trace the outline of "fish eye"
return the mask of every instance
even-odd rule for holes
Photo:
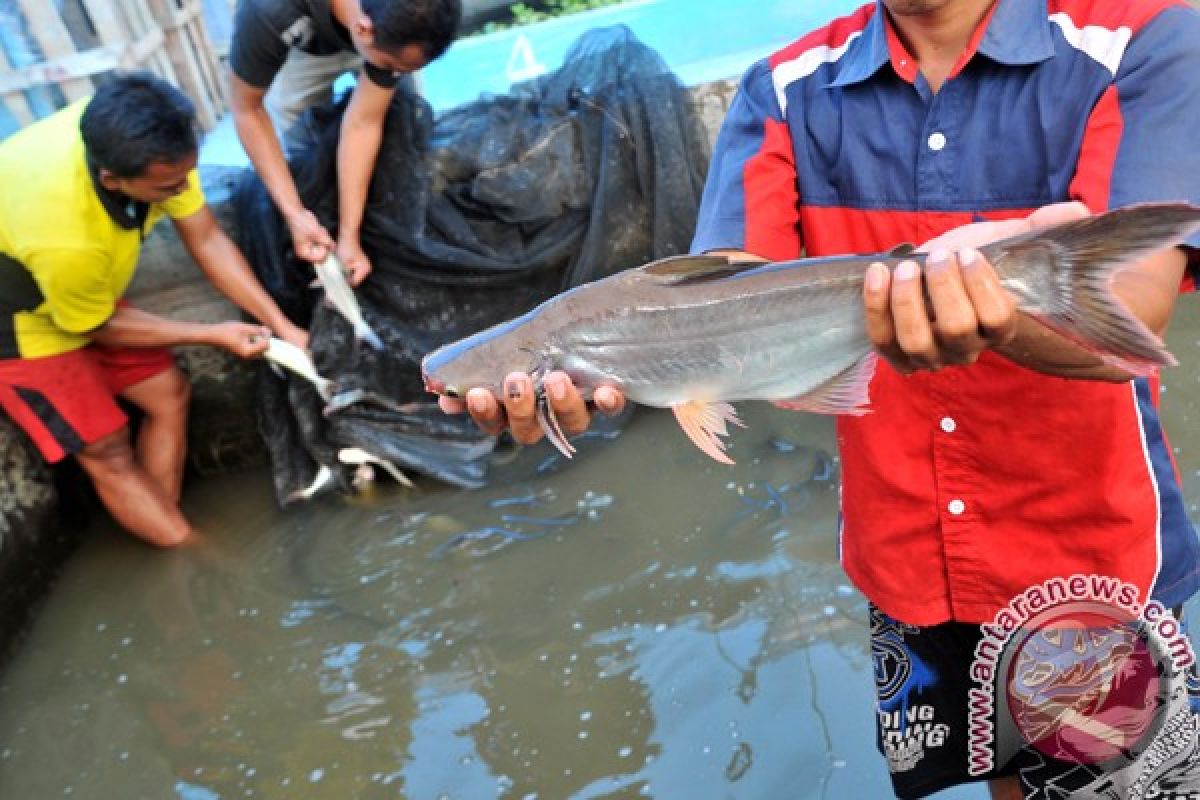
[[[453,398],[459,398],[459,392],[455,389],[447,387],[444,391],[443,394],[448,397]]]

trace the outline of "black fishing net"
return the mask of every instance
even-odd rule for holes
[[[340,449],[355,446],[407,469],[468,488],[484,484],[495,439],[482,435],[466,416],[445,416],[422,386],[419,361],[433,348],[514,316],[566,288],[688,249],[708,160],[708,139],[685,90],[659,57],[622,26],[590,32],[573,44],[561,69],[514,88],[508,96],[488,96],[435,117],[427,103],[416,95],[398,91],[388,118],[363,225],[362,241],[374,271],[356,292],[366,319],[387,345],[382,352],[355,341],[349,324],[312,289],[313,269],[293,256],[286,228],[256,177],[249,175],[237,198],[241,245],[264,284],[294,320],[310,328],[312,355],[320,373],[336,381],[339,402],[357,401],[337,412],[327,407],[310,385],[290,374],[284,380],[264,370],[260,380],[260,425],[272,459],[277,495],[282,503],[313,482],[322,464],[333,469],[331,486],[346,487],[351,473],[336,460]],[[312,111],[304,118],[303,145],[290,162],[302,197],[330,232],[337,229],[336,146],[343,104]]]

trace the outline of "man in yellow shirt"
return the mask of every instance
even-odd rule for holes
[[[192,103],[174,87],[146,73],[119,75],[92,96],[24,129],[0,144],[0,406],[23,428],[51,464],[73,454],[91,478],[103,503],[120,525],[146,541],[161,546],[179,545],[193,532],[178,507],[185,451],[189,384],[167,348],[176,345],[213,345],[248,359],[262,354],[272,333],[305,347],[308,335],[290,322],[262,287],[234,243],[221,231],[203,196],[196,173],[197,143]],[[121,299],[134,275],[141,244],[154,223],[168,215],[186,248],[216,288],[265,326],[231,321],[204,325],[173,321],[133,308]],[[116,397],[123,398],[145,413],[135,445]]]

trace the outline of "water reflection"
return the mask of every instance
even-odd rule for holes
[[[0,680],[0,798],[445,798],[749,797],[829,798],[888,797],[886,774],[874,746],[865,604],[836,564],[837,469],[831,424],[826,419],[746,406],[749,430],[736,432],[733,469],[709,462],[689,445],[666,413],[639,413],[621,434],[603,433],[584,440],[573,464],[544,448],[523,449],[501,467],[502,479],[488,489],[467,493],[427,485],[413,492],[380,486],[370,498],[321,502],[286,514],[274,510],[265,474],[231,476],[189,487],[188,509],[208,534],[202,546],[175,553],[154,553],[109,530],[96,530],[70,567],[19,656]],[[1188,422],[1196,412],[1194,371],[1184,367],[1167,374],[1167,420],[1191,496],[1200,498],[1199,452]],[[1184,361],[1200,355],[1200,326],[1183,319],[1172,339]],[[952,796],[984,797],[974,788]]]

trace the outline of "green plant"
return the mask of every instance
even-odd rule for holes
[[[617,4],[627,0],[543,0],[529,3],[519,2],[509,6],[510,19],[490,22],[483,26],[481,33],[488,33],[538,22],[552,18]]]

